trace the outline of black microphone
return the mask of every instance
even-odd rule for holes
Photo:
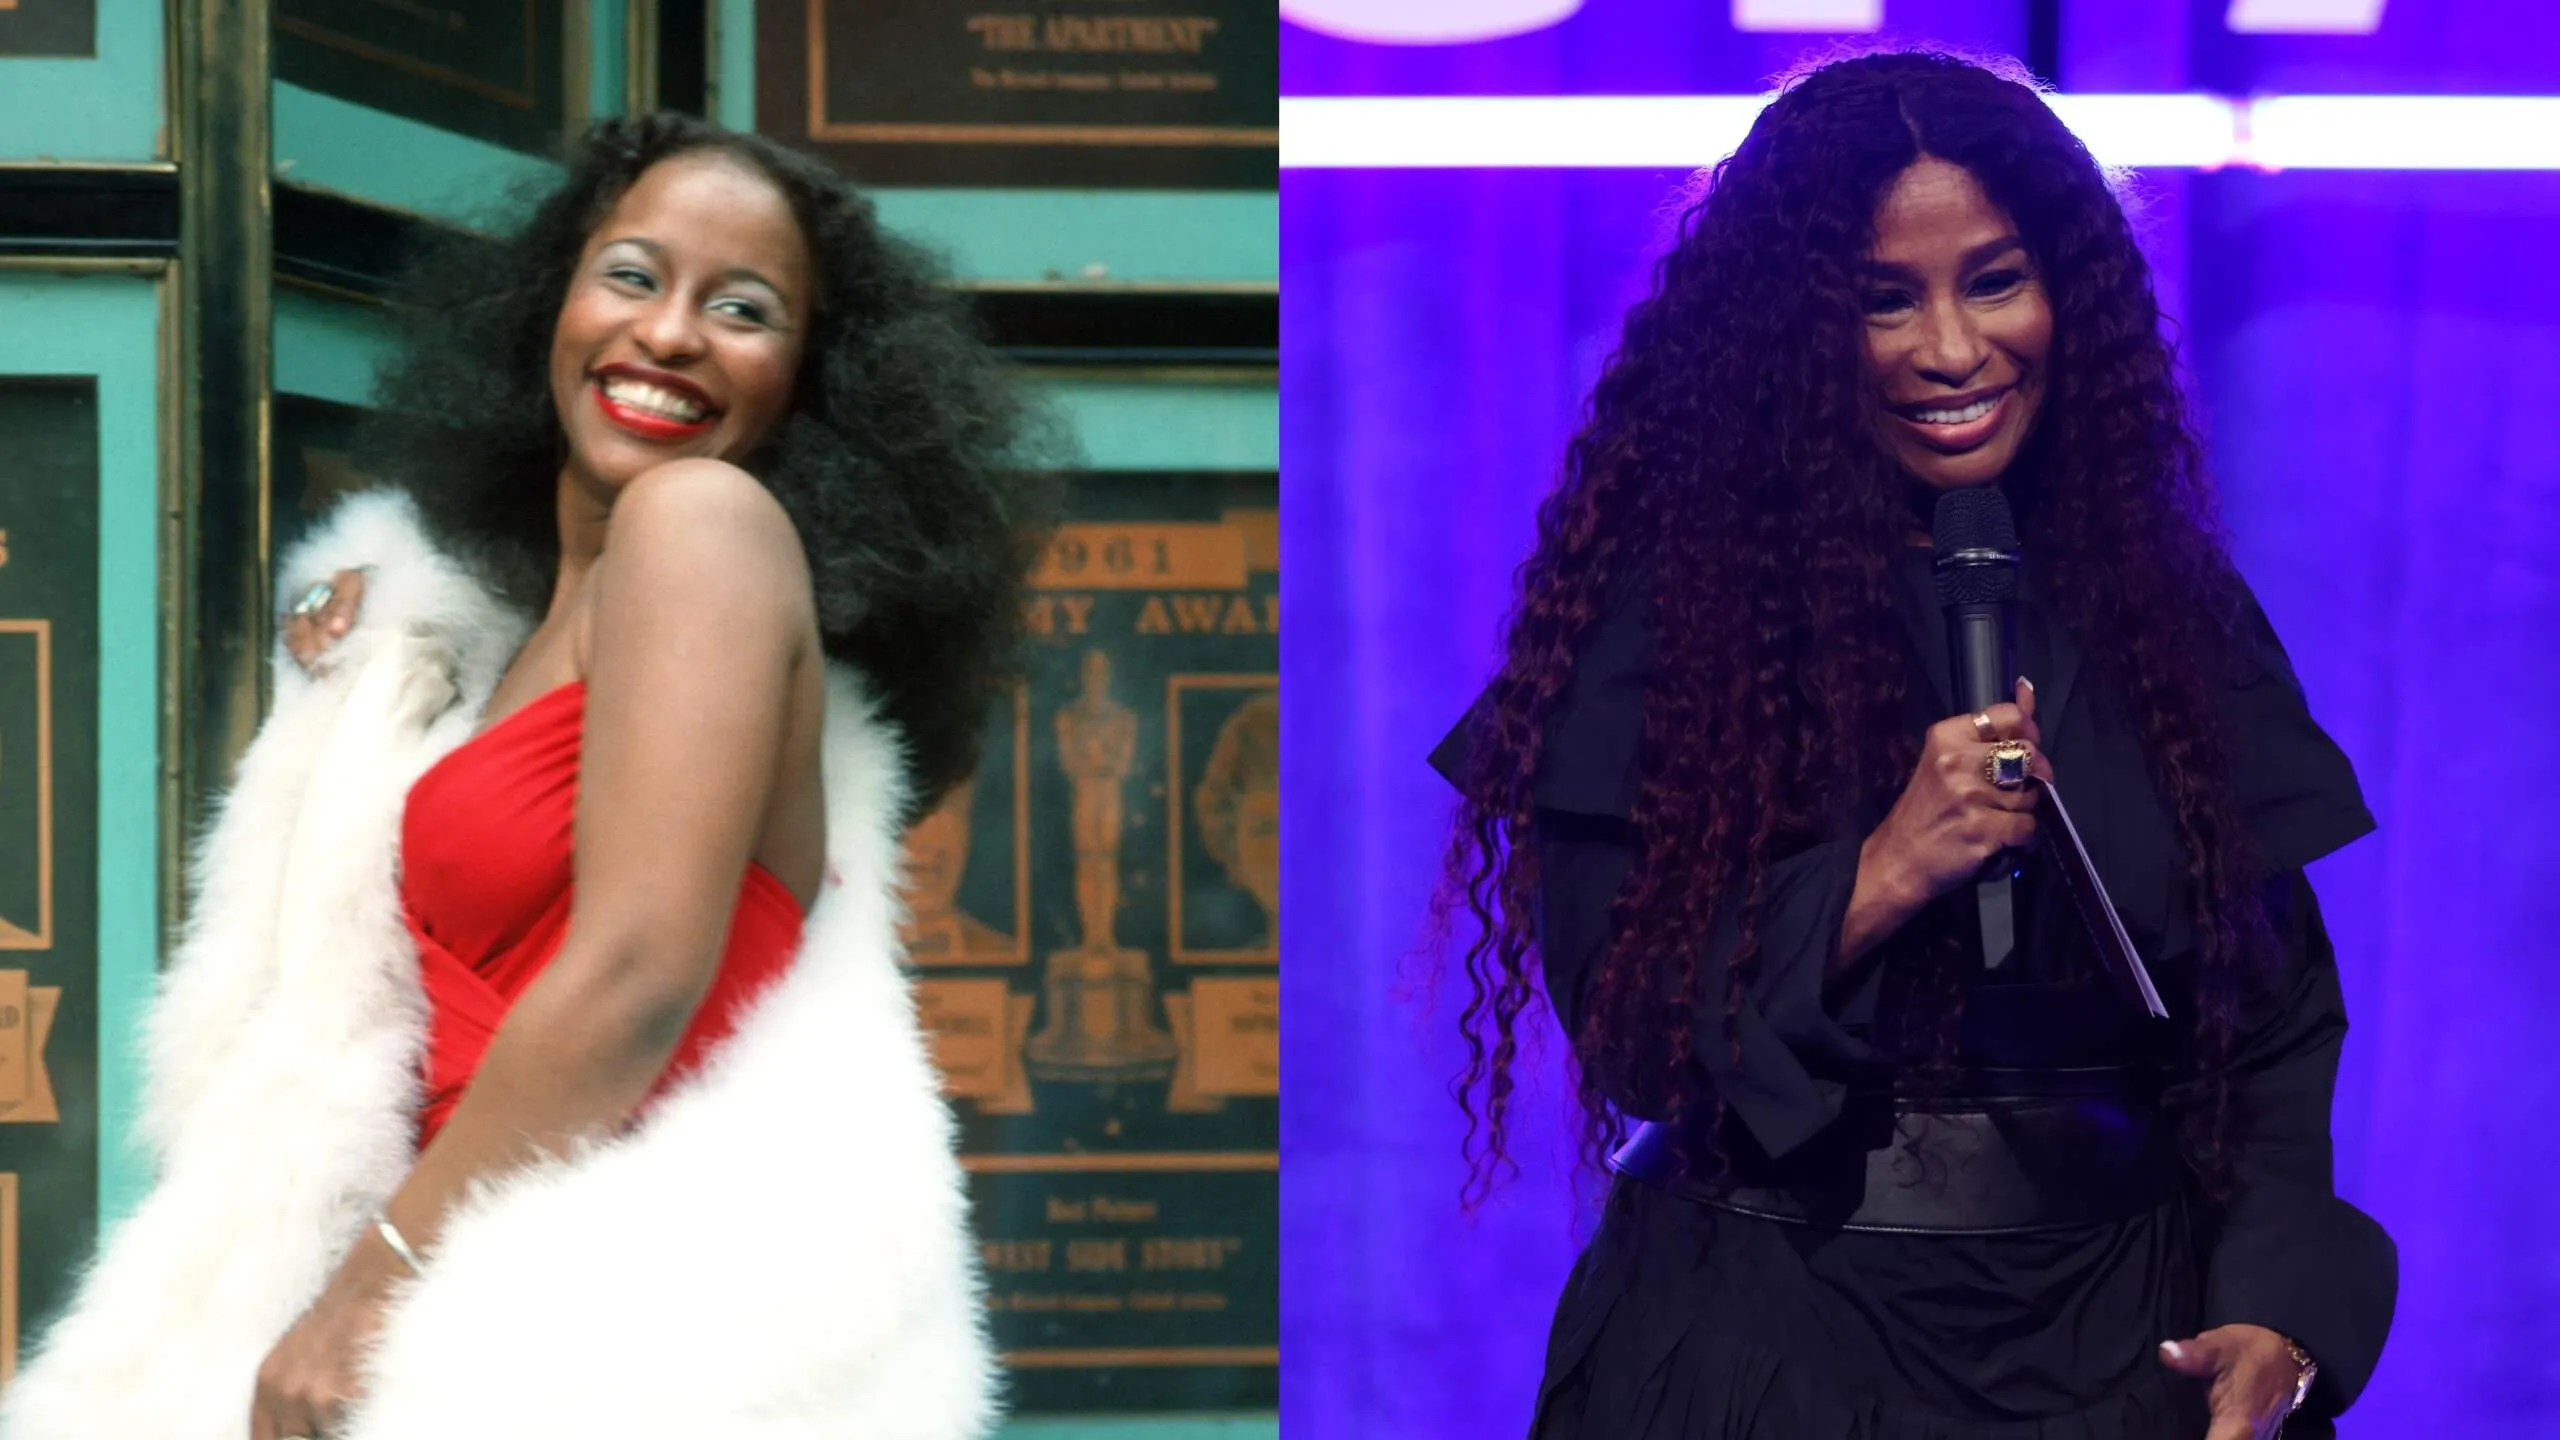
[[[1933,521],[1935,587],[1946,618],[1954,699],[1962,710],[1975,715],[2014,698],[2014,625],[2011,608],[2019,586],[2022,559],[2014,520],[2006,498],[1996,487],[1944,491],[1936,502]],[[2015,948],[2013,883],[2019,869],[2016,851],[2004,851],[1990,860],[1977,887],[1986,967],[1998,969]]]

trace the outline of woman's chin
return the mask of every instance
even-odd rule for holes
[[[654,467],[685,456],[668,447],[608,443],[600,446],[572,446],[571,465],[575,471],[588,477],[596,487],[617,492]]]
[[[1902,458],[1904,471],[1929,490],[1945,491],[1980,487],[1997,482],[2007,470],[2016,453],[2017,446],[1995,442],[1961,454],[1952,455],[1931,451],[1904,454]]]

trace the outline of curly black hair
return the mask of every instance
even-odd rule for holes
[[[554,491],[566,444],[547,376],[553,330],[585,241],[619,198],[651,165],[678,155],[716,151],[764,174],[787,198],[808,240],[818,278],[807,345],[789,411],[744,466],[774,493],[792,519],[809,558],[824,652],[863,671],[906,744],[917,814],[974,770],[987,706],[1020,665],[1026,576],[1059,510],[1061,435],[977,334],[968,308],[926,252],[882,229],[870,201],[814,158],[677,113],[599,121],[574,148],[566,175],[518,198],[520,217],[495,240],[457,235],[423,248],[396,295],[403,345],[377,379],[374,406],[358,442],[366,469],[410,491],[431,530],[511,602],[538,612],[548,601],[560,556]]]
[[[1546,727],[1593,621],[1622,594],[1640,594],[1657,635],[1632,820],[1637,854],[1573,1049],[1587,1161],[1598,1162],[1630,1114],[1685,1123],[1712,1148],[1725,1112],[1693,1045],[1701,1013],[1722,1017],[1721,1045],[1738,1061],[1737,1019],[1756,968],[1757,922],[1774,859],[1812,842],[1842,816],[1882,816],[1919,755],[1901,720],[1907,662],[1888,569],[1914,523],[1910,484],[1874,436],[1857,279],[1880,201],[1903,170],[1927,156],[1963,166],[2017,225],[2049,293],[2054,333],[2043,414],[2005,481],[2023,533],[2058,583],[2048,600],[2101,679],[2125,701],[2179,841],[2198,954],[2183,1124],[2208,1195],[2226,1169],[2230,1059],[2241,1002],[2268,962],[2254,858],[2233,804],[2220,690],[2237,671],[2245,593],[2229,560],[2142,254],[2106,174],[2030,86],[1948,54],[1894,51],[1824,64],[1781,90],[1731,158],[1703,178],[1597,386],[1520,577],[1503,666],[1475,732],[1439,905],[1476,927],[1461,956],[1472,994],[1460,1022],[1471,1059],[1456,1088],[1466,1112],[1471,1204],[1502,1174],[1520,1019],[1532,1006],[1538,867],[1530,832]],[[1893,937],[1883,1042],[1908,1076],[1951,1074],[1962,1000],[1955,929],[1928,911]],[[1732,922],[1741,939],[1714,995],[1703,995],[1700,938]]]

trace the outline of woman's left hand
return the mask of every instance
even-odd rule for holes
[[[2236,1324],[2218,1327],[2187,1340],[2166,1342],[2161,1347],[2163,1362],[2174,1372],[2210,1383],[2211,1425],[2205,1440],[2273,1440],[2282,1428],[2300,1373],[2286,1338],[2272,1330],[2256,1325]]]
[[[391,1283],[399,1272],[376,1261],[371,1242],[360,1244],[317,1301],[276,1345],[259,1368],[249,1434],[251,1440],[318,1440],[332,1434],[360,1393],[364,1355],[381,1325]]]

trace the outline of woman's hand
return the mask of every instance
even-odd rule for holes
[[[2014,702],[1989,709],[1991,739],[1983,737],[1970,714],[1944,720],[1926,732],[1924,751],[1913,776],[1886,817],[1866,843],[1862,864],[1871,859],[1922,904],[1973,880],[1987,861],[2001,850],[2025,845],[2035,836],[2037,793],[2031,788],[2000,790],[1985,775],[1986,760],[1994,740],[2022,740],[2034,748],[2028,771],[2048,781],[2053,777],[2035,720],[2033,688],[2021,679]]]
[[[2014,703],[1995,706],[1985,713],[1991,726],[1987,739],[1970,715],[1953,717],[1930,728],[1916,771],[1884,820],[1862,846],[1857,879],[1843,929],[1838,965],[1845,966],[1898,928],[1932,900],[1974,879],[1988,860],[2003,849],[2026,845],[2035,836],[2037,793],[2032,787],[2010,790],[1995,788],[1984,771],[1994,741],[2021,740],[2033,747],[2028,772],[2049,782],[2054,778],[2034,718],[2035,700],[2032,685],[2020,679]]]
[[[2275,1331],[2256,1325],[2236,1324],[2218,1327],[2187,1340],[2166,1342],[2160,1347],[2164,1364],[2179,1374],[2209,1382],[2211,1423],[2206,1440],[2274,1440],[2283,1426],[2300,1374],[2290,1343]]]
[[[350,631],[358,617],[364,585],[364,571],[356,569],[341,570],[327,584],[331,593],[325,602],[312,609],[304,609],[302,602],[311,592],[292,597],[282,620],[285,642],[289,653],[306,673],[316,673],[317,662],[330,646]]]
[[[317,1440],[330,1434],[360,1394],[363,1358],[380,1326],[391,1284],[405,1271],[383,1243],[367,1232],[319,1298],[274,1347],[259,1369],[249,1432],[250,1440]]]

